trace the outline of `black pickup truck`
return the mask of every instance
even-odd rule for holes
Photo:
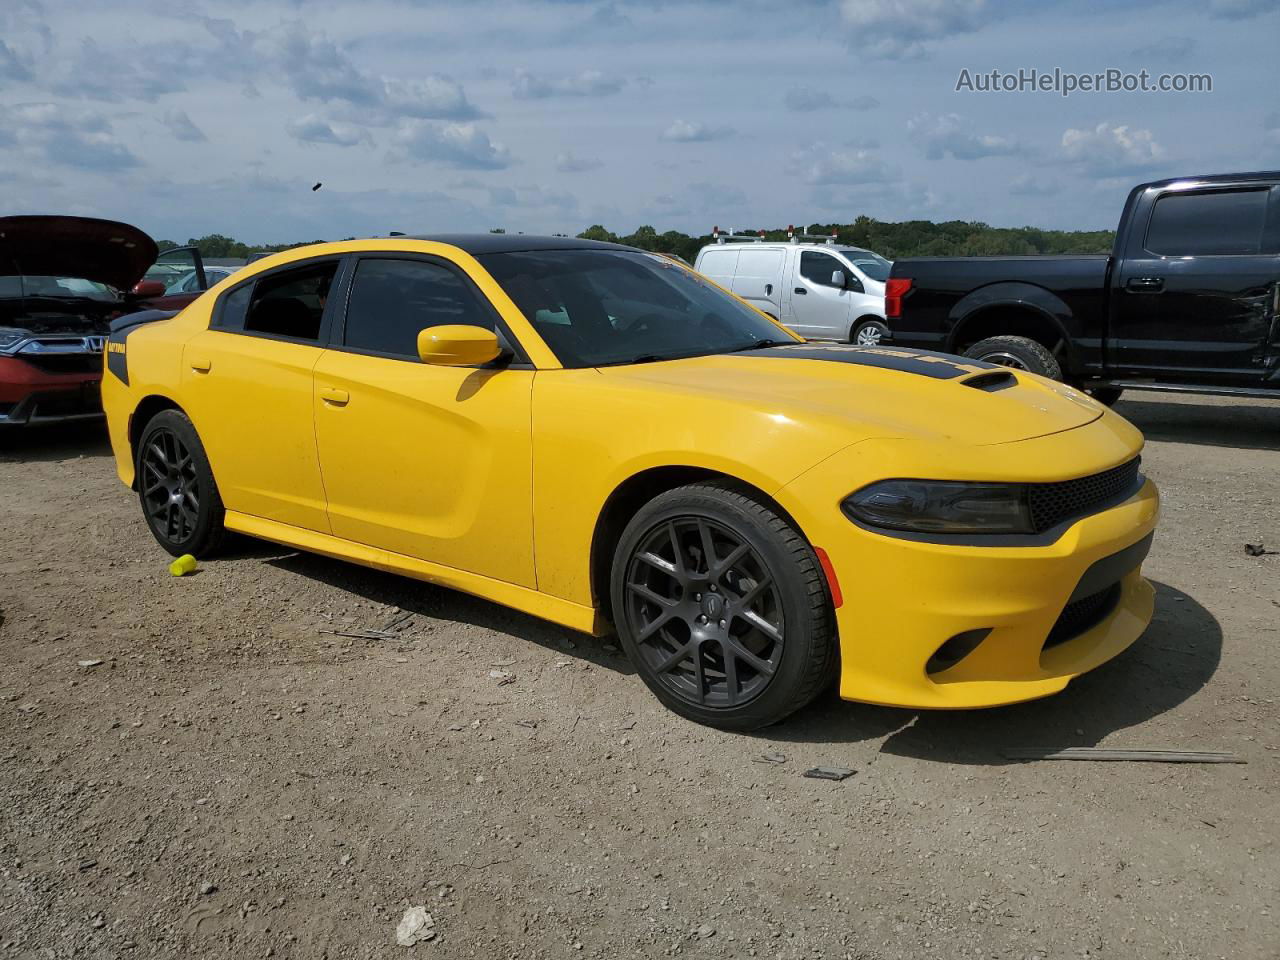
[[[1124,388],[1280,397],[1280,171],[1184,178],[1143,184],[1131,190],[1121,216],[1112,255],[900,259],[894,263],[886,288],[886,314],[893,344],[942,350],[1024,369],[1075,384],[1106,403],[1114,402]]]

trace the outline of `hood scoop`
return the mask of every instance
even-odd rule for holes
[[[987,392],[995,392],[1017,386],[1019,381],[1016,376],[1010,372],[1001,370],[976,374],[961,381],[962,385]]]

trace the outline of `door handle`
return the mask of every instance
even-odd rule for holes
[[[208,373],[211,369],[211,361],[207,358],[191,358],[190,365],[192,371],[200,373]]]
[[[794,293],[800,295],[807,295],[807,290],[802,287],[794,287]]]
[[[773,286],[771,283],[765,283],[765,292],[766,296],[772,295]]]
[[[1133,277],[1128,280],[1126,284],[1126,289],[1136,292],[1142,292],[1157,293],[1163,290],[1164,282],[1164,278],[1154,277]]]
[[[346,390],[330,387],[325,387],[321,389],[320,394],[323,401],[334,406],[345,406],[349,401],[349,394]]]

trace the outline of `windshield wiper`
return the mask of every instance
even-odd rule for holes
[[[797,341],[784,341],[765,338],[756,340],[749,344],[726,351],[728,353],[743,352],[753,350],[764,349],[777,346],[783,346]]]

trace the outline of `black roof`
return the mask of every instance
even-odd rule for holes
[[[630,251],[636,249],[625,245],[567,237],[541,236],[536,235],[479,233],[475,234],[447,234],[411,235],[404,238],[451,244],[472,255],[507,252],[546,250],[584,249],[601,250],[623,250]]]
[[[1161,188],[1184,182],[1211,184],[1224,183],[1280,182],[1280,171],[1257,171],[1240,173],[1174,177],[1142,184],[1141,188]]]

